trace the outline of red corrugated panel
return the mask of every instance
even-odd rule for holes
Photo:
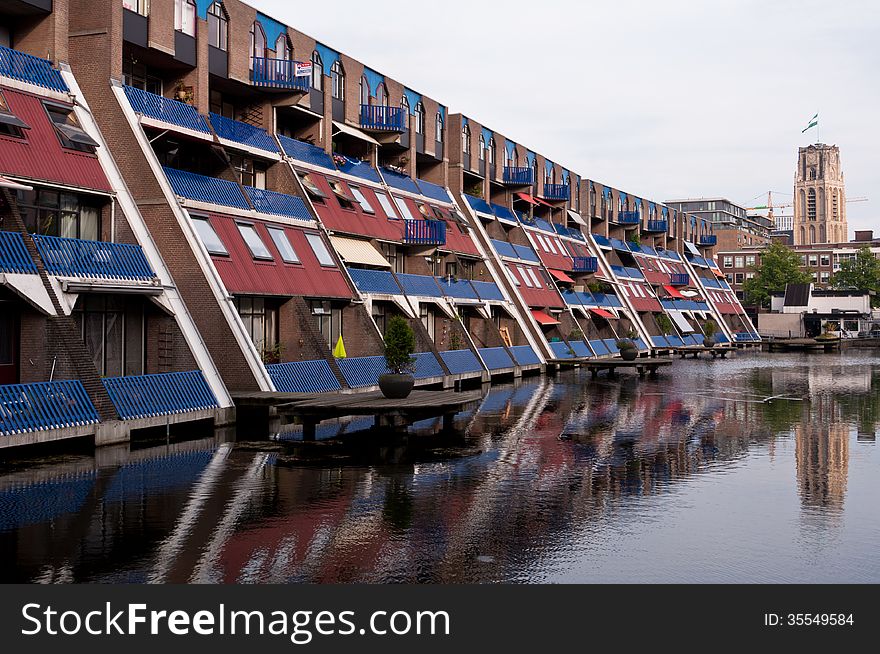
[[[663,312],[661,304],[653,295],[647,285],[636,282],[629,282],[622,287],[627,293],[634,309],[638,312]]]
[[[38,96],[3,87],[3,93],[11,111],[31,128],[24,131],[24,139],[0,136],[0,173],[87,189],[110,191],[110,186],[96,155],[70,150],[63,148],[52,123]]]
[[[306,232],[319,233],[315,230],[307,230],[271,222],[272,227],[282,227],[301,262],[297,264],[284,263],[266,229],[266,223],[259,221],[246,221],[254,224],[263,242],[274,257],[273,261],[259,261],[254,259],[246,245],[236,225],[236,218],[220,214],[210,214],[210,221],[229,253],[228,257],[212,256],[215,265],[229,293],[283,296],[302,296],[320,298],[352,298],[352,293],[340,269],[321,266],[305,236]],[[329,244],[325,242],[328,250],[332,251]]]
[[[552,307],[557,308],[564,308],[565,304],[561,297],[555,289],[548,288],[548,282],[545,278],[542,269],[536,266],[516,264],[508,264],[508,268],[520,282],[516,289],[527,305],[536,308]],[[525,277],[520,269],[531,269],[541,285],[541,288],[534,288],[525,283]],[[533,279],[529,276],[529,284],[534,284]]]
[[[568,271],[572,270],[573,266],[573,261],[568,255],[560,240],[552,236],[542,233],[539,238],[537,233],[533,232],[529,234],[534,248],[543,264],[549,268],[553,268]],[[545,251],[544,244],[547,243],[551,252]],[[552,250],[556,250],[555,254]]]
[[[389,241],[400,242],[403,235],[403,225],[401,220],[389,220],[378,200],[373,189],[365,185],[357,186],[374,210],[375,214],[366,213],[358,203],[351,209],[344,209],[331,188],[331,183],[339,182],[347,193],[351,194],[349,185],[344,181],[314,172],[309,172],[309,177],[327,197],[323,202],[314,202],[317,211],[323,223],[332,231],[342,233],[376,238]]]
[[[480,253],[469,232],[466,227],[460,227],[459,224],[452,220],[447,220],[446,237],[446,245],[442,249],[462,254],[480,257]]]

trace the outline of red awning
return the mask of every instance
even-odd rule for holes
[[[675,287],[668,285],[664,285],[663,287],[670,296],[675,298],[682,299],[686,299],[685,296],[680,293]]]
[[[526,193],[522,192],[517,192],[516,195],[518,198],[530,204],[537,206],[541,203],[537,200],[532,196]]]
[[[590,308],[590,312],[596,315],[606,319],[615,319],[614,315],[607,311],[602,309],[596,308]]]
[[[532,310],[531,312],[533,317],[540,325],[545,326],[553,326],[558,325],[561,323],[551,316],[542,311],[538,310]]]
[[[549,269],[551,275],[559,281],[565,283],[574,284],[575,280],[562,271],[553,269]]]

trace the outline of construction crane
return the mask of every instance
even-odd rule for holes
[[[768,191],[767,195],[768,200],[766,205],[746,208],[746,211],[760,211],[767,210],[769,219],[775,226],[774,210],[779,209],[794,208],[794,203],[774,204],[773,199],[773,191]],[[854,198],[848,198],[844,201],[848,203],[866,202],[870,199],[867,197],[856,197]]]

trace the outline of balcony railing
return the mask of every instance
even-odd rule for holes
[[[637,211],[622,211],[617,214],[616,221],[618,224],[627,225],[637,225],[641,223],[640,213]]]
[[[534,169],[530,167],[515,167],[505,166],[503,170],[503,183],[515,186],[529,186],[535,183]]]
[[[574,257],[573,262],[573,272],[578,273],[594,273],[598,272],[598,259],[595,257]]]
[[[69,91],[68,87],[59,71],[55,69],[50,61],[38,57],[5,47],[0,46],[0,75],[39,86],[45,88],[65,93]]]
[[[60,276],[125,280],[151,280],[156,276],[139,245],[84,240],[41,235],[34,235],[33,237],[48,274]]]
[[[0,231],[0,272],[11,273],[36,273],[37,269],[28,252],[22,234],[18,232]]]
[[[298,62],[292,60],[258,57],[252,58],[251,81],[254,86],[294,91],[308,92],[311,84],[311,76],[296,76],[296,69]]]
[[[668,226],[667,221],[663,220],[648,220],[646,231],[648,232],[665,233]]]
[[[239,186],[234,182],[165,167],[164,171],[174,193],[178,196],[192,200],[238,208],[249,211],[250,207]]]
[[[690,286],[690,277],[688,273],[670,273],[670,285],[675,286]]]
[[[308,221],[314,220],[304,201],[299,197],[253,187],[243,186],[256,211],[273,215],[277,215]]]
[[[67,428],[97,423],[99,419],[97,412],[81,382],[77,380],[61,381],[0,386],[0,435],[8,436],[41,430]]]
[[[446,223],[442,221],[432,220],[405,220],[404,243],[410,245],[446,245]]]
[[[124,90],[127,98],[133,110],[146,117],[195,131],[210,134],[210,130],[206,120],[193,106],[185,103],[129,86],[125,86]]]
[[[705,247],[712,247],[717,246],[717,235],[702,235],[699,239],[699,245]]]
[[[569,199],[570,195],[570,187],[566,184],[545,184],[542,198],[557,201],[565,201]]]
[[[153,417],[206,410],[218,407],[218,403],[201,371],[191,371],[161,374],[103,379],[102,381],[120,418],[124,420]]]
[[[405,121],[404,110],[400,107],[391,107],[380,105],[361,105],[360,118],[360,124],[362,128],[375,131],[382,131],[401,132],[405,131]]]
[[[278,146],[272,137],[263,129],[249,124],[224,117],[214,113],[209,113],[210,121],[218,137],[248,146],[274,153],[279,153]]]

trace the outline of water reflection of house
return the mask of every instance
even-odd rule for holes
[[[805,421],[794,427],[795,438],[798,488],[802,503],[805,508],[833,508],[839,510],[843,508],[846,491],[848,472],[849,444],[849,425],[842,423],[827,424]]]

